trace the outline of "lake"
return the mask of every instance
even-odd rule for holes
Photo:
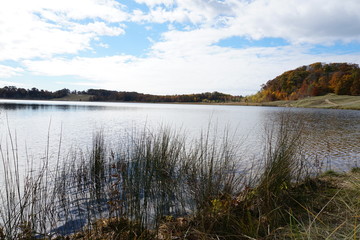
[[[121,141],[134,131],[148,130],[156,131],[160,128],[169,128],[179,132],[189,138],[196,138],[209,130],[216,140],[220,140],[226,131],[231,138],[238,143],[240,151],[244,155],[243,159],[250,162],[260,154],[265,136],[265,128],[270,126],[277,121],[279,112],[287,112],[303,122],[304,127],[307,138],[306,147],[307,155],[314,159],[321,160],[335,169],[346,170],[360,163],[360,111],[324,109],[281,108],[269,107],[241,106],[210,105],[130,103],[73,102],[40,101],[0,100],[0,141],[3,152],[11,149],[11,137],[19,157],[20,167],[26,167],[27,161],[32,160],[37,161],[45,156],[48,146],[50,156],[54,158],[60,153],[63,157],[71,150],[80,149],[85,152],[91,145],[94,133],[102,131],[109,146],[116,148]]]

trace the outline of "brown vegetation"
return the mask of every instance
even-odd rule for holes
[[[288,71],[263,85],[261,90],[255,95],[248,97],[248,99],[257,102],[281,100],[294,100],[303,98],[309,96],[315,96],[324,95],[330,93],[334,93],[340,95],[360,95],[360,69],[357,64],[341,63],[331,63],[327,64],[318,62],[307,66],[303,66],[296,69]]]

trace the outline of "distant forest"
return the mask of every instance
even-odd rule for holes
[[[71,94],[74,95],[78,94],[90,96],[89,101],[110,101],[133,102],[237,102],[242,100],[243,96],[234,96],[227,94],[216,92],[210,92],[195,94],[171,95],[155,95],[139,93],[135,92],[115,91],[99,89],[90,89],[86,91],[71,91],[68,89],[64,89],[53,92],[44,90],[40,90],[36,88],[29,89],[19,88],[12,86],[7,86],[0,89],[0,98],[13,99],[45,100],[60,98],[63,98]]]
[[[71,91],[65,88],[54,92],[33,88],[29,89],[19,88],[12,86],[8,86],[0,89],[0,98],[13,99],[23,99],[46,100],[64,98],[70,95],[88,95],[90,101],[148,102],[158,103],[163,102],[239,102],[243,101],[248,102],[263,102],[281,100],[295,100],[310,96],[317,96],[332,93],[339,95],[360,95],[360,69],[358,64],[340,63],[331,63],[327,64],[318,62],[310,65],[304,66],[285,72],[282,74],[262,85],[261,90],[256,94],[247,97],[235,96],[218,92],[209,92],[194,94],[170,95],[153,95],[134,92],[118,91],[99,89],[89,89],[85,91]]]
[[[330,93],[334,93],[338,95],[360,95],[360,69],[358,64],[340,63],[331,63],[327,64],[318,62],[307,66],[303,66],[293,70],[285,72],[279,76],[263,85],[260,91],[255,95],[247,97],[247,100],[257,102],[281,100],[295,100],[310,96],[315,96],[324,95]]]
[[[4,88],[0,88],[0,98],[13,99],[26,99],[43,100],[47,100],[55,98],[61,98],[69,95],[70,94],[70,90],[68,89],[64,89],[53,92],[45,90],[40,90],[36,88],[26,89],[22,88],[18,88],[14,86],[5,86]]]

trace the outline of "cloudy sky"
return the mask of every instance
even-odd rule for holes
[[[256,92],[262,84],[287,70],[317,62],[343,62],[360,63],[360,1],[356,0],[164,0],[16,0],[8,1],[2,0],[0,4],[0,85],[53,90],[64,88],[83,90],[90,88],[98,88],[159,94],[195,93],[209,91],[218,91],[238,95],[248,95]]]

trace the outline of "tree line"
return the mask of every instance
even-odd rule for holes
[[[360,69],[358,64],[340,63],[331,63],[327,64],[318,62],[307,66],[303,66],[293,70],[285,72],[279,76],[263,85],[260,91],[255,95],[248,97],[249,100],[256,101],[295,100],[310,96],[315,96],[324,95],[330,93],[334,93],[340,95],[360,95]]]
[[[235,96],[218,92],[208,92],[196,94],[168,95],[153,95],[134,92],[118,91],[99,89],[89,89],[85,91],[71,91],[65,88],[54,92],[44,90],[40,90],[36,88],[26,89],[13,86],[7,86],[0,89],[0,98],[13,99],[24,99],[43,100],[47,100],[66,97],[71,94],[75,94],[90,95],[89,101],[110,101],[133,102],[237,102],[242,100],[243,96]]]
[[[47,100],[55,98],[61,98],[69,95],[70,94],[70,90],[65,88],[54,92],[49,91],[45,90],[40,90],[36,88],[26,89],[22,88],[18,88],[14,86],[6,86],[2,88],[0,88],[0,98],[13,99],[26,99],[43,100]]]
[[[113,91],[98,89],[90,89],[85,93],[91,95],[90,100],[93,101],[113,101],[136,102],[236,102],[241,100],[243,96],[235,96],[218,92],[208,92],[196,94],[169,95],[155,95],[139,93],[135,92]]]

